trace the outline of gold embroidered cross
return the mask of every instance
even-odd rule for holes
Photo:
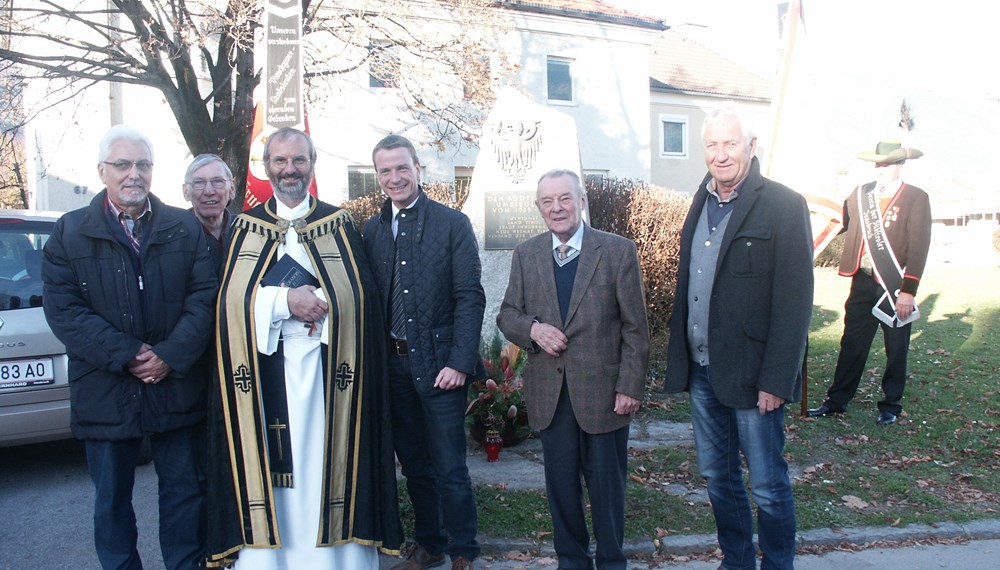
[[[278,459],[283,461],[283,449],[281,441],[281,430],[287,429],[287,425],[279,422],[279,421],[276,417],[271,424],[267,427],[275,431],[275,438],[277,443]]]

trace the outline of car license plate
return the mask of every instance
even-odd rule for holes
[[[36,359],[12,360],[0,361],[0,389],[5,389],[50,384],[54,383],[53,358]]]

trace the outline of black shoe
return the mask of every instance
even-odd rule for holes
[[[846,412],[846,408],[834,408],[824,404],[817,408],[809,409],[807,412],[808,417],[812,418],[823,417],[831,415],[842,414]]]
[[[887,426],[891,425],[895,423],[897,419],[897,415],[887,412],[884,411],[880,412],[876,421],[877,425],[883,426]]]

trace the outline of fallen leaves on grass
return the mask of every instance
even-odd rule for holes
[[[870,438],[866,435],[855,436],[847,435],[843,435],[835,438],[835,444],[842,446],[855,446],[870,443]]]
[[[857,510],[862,510],[869,507],[870,503],[867,502],[854,495],[846,495],[841,497],[841,499],[847,507]]]

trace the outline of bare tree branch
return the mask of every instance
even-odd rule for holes
[[[60,80],[63,93],[44,103],[55,104],[100,81],[152,87],[163,95],[192,154],[216,152],[230,165],[240,188],[236,202],[241,204],[249,154],[251,126],[254,112],[253,92],[262,76],[253,52],[258,40],[264,0],[111,0],[110,4],[77,0],[39,0],[10,3],[0,15],[0,59],[18,65],[18,75],[23,81]],[[475,140],[498,79],[513,69],[498,52],[496,37],[507,29],[494,0],[302,0],[307,96],[315,102],[347,75],[366,69],[375,77],[390,79],[415,122],[424,123],[442,145]],[[371,49],[376,40],[387,47]]]

